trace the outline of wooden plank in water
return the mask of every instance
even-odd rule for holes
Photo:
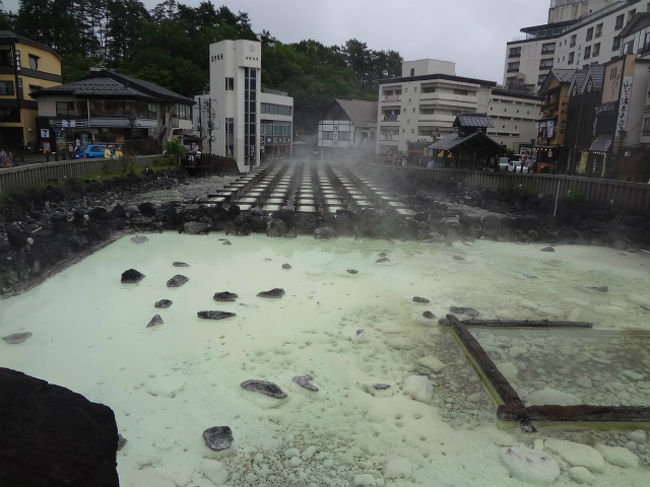
[[[585,405],[566,406],[550,405],[531,406],[522,408],[509,404],[504,404],[497,407],[497,417],[502,420],[515,421],[525,418],[531,421],[581,422],[650,422],[650,407],[644,406],[607,406]]]
[[[450,322],[452,329],[467,351],[472,357],[490,383],[505,405],[520,409],[524,407],[523,403],[514,389],[509,382],[498,369],[492,360],[471,333],[467,329],[465,325],[453,315],[448,314],[447,318]]]
[[[471,319],[469,320],[462,320],[461,323],[467,326],[478,326],[503,328],[526,327],[542,328],[545,327],[557,327],[580,328],[592,328],[594,324],[587,322],[559,321],[539,320],[481,320]]]

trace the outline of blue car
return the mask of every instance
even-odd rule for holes
[[[74,156],[75,159],[86,158],[104,158],[104,146],[96,144],[91,144],[86,146],[82,146],[79,151],[75,151]]]

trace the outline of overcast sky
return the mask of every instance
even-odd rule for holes
[[[502,82],[506,42],[522,36],[521,27],[546,23],[549,0],[291,0],[242,0],[212,1],[215,6],[227,5],[233,12],[248,12],[254,31],[258,33],[265,29],[284,44],[312,38],[328,46],[344,44],[347,39],[355,38],[365,43],[373,50],[396,50],[407,60],[431,58],[456,62],[456,75]],[[16,10],[19,0],[3,0],[5,9]],[[201,0],[180,0],[185,5],[198,6]],[[155,0],[144,0],[145,6],[150,9],[160,2]]]

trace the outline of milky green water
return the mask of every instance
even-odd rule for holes
[[[591,320],[598,329],[650,329],[650,313],[640,306],[650,303],[650,257],[593,247],[558,246],[555,253],[540,252],[540,247],[479,241],[450,247],[440,244],[353,240],[271,239],[264,237],[191,236],[166,233],[150,235],[148,243],[136,244],[125,237],[22,295],[0,301],[0,337],[27,330],[34,335],[19,346],[0,342],[0,366],[13,368],[71,389],[114,409],[119,429],[129,442],[118,454],[118,469],[123,486],[356,485],[522,485],[499,460],[499,448],[521,443],[532,448],[535,437],[497,428],[494,406],[451,336],[421,314],[426,310],[443,317],[451,306],[474,306],[486,318]],[[648,444],[627,445],[641,462],[638,468],[622,468],[609,464],[595,475],[595,485],[649,485]],[[207,427],[230,425],[235,441],[227,454],[215,454],[204,446],[201,434]],[[271,380],[288,393],[288,399],[279,402],[239,388],[246,379]],[[411,375],[424,376],[434,392],[426,398],[405,384]],[[221,321],[198,320],[196,313],[202,310],[232,311],[238,316]],[[131,267],[147,275],[138,285],[120,284],[120,274]],[[281,286],[287,294],[279,300],[259,299],[257,292]],[[317,393],[300,388],[291,377],[312,374]],[[240,294],[235,303],[215,303],[212,294],[226,290]],[[179,272],[190,278],[181,288],[166,288],[166,280]],[[625,445],[625,434],[611,433],[596,440]],[[170,309],[156,310],[152,304],[163,297],[174,301]],[[573,485],[566,468],[554,485]],[[145,327],[156,312],[165,320],[159,327]],[[609,286],[607,294],[587,289],[586,285]],[[371,387],[378,382],[392,387],[379,393]],[[414,295],[430,299],[426,305],[413,302]],[[172,261],[185,261],[189,268],[173,268]],[[378,264],[379,252],[385,252],[390,261]],[[633,370],[645,377],[644,365]],[[220,238],[230,238],[232,245],[224,245]]]

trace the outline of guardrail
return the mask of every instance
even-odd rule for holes
[[[644,214],[650,214],[650,184],[636,183],[616,180],[552,174],[502,173],[485,172],[481,171],[447,168],[395,167],[378,164],[371,164],[376,167],[381,167],[400,173],[406,173],[411,177],[423,180],[446,182],[457,182],[490,189],[515,189],[520,188],[528,192],[555,196],[558,193],[560,199],[564,199],[572,195],[594,205]]]
[[[121,159],[111,159],[98,158],[94,159],[78,159],[30,164],[8,168],[0,168],[0,195],[12,193],[47,182],[58,182],[83,176],[88,174],[119,171],[123,169],[125,162]],[[143,168],[151,165],[154,159],[162,157],[162,155],[144,155],[134,157],[133,168]]]

